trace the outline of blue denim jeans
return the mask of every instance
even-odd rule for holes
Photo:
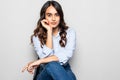
[[[44,65],[45,66],[40,66],[39,71],[41,71],[37,74],[36,79],[37,80],[76,80],[76,78],[74,74],[71,69],[69,64],[64,65],[60,65],[60,63],[58,62],[52,61],[54,62],[50,62]]]

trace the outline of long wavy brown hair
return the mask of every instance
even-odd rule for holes
[[[67,42],[66,34],[67,36],[66,30],[68,29],[68,25],[67,27],[66,24],[64,20],[64,16],[62,8],[58,2],[51,0],[53,1],[47,1],[43,6],[41,9],[40,14],[40,19],[38,20],[36,30],[35,28],[34,33],[31,37],[31,43],[33,43],[32,38],[34,36],[38,36],[39,39],[41,43],[41,48],[45,43],[46,45],[47,34],[47,30],[42,26],[41,21],[41,20],[45,19],[45,13],[48,7],[52,5],[56,10],[58,13],[60,17],[60,22],[58,26],[58,27],[60,31],[59,36],[60,34],[61,39],[60,39],[59,43],[61,47],[65,47],[65,46]]]

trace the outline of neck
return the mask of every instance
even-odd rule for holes
[[[59,30],[59,28],[57,27],[55,28],[53,28],[53,35],[56,36]]]

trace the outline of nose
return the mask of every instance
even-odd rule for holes
[[[55,21],[56,19],[56,17],[54,16],[52,16],[52,20]]]

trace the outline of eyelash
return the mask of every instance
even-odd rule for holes
[[[52,14],[47,14],[48,17],[52,16],[50,15]]]
[[[49,14],[47,16],[49,17],[53,15]],[[59,16],[59,14],[55,14],[55,16]]]
[[[57,14],[54,15],[59,16],[58,12]]]

